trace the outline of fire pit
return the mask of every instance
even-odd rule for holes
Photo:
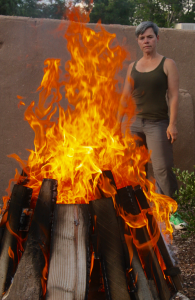
[[[24,221],[22,215],[32,194],[32,190],[21,185],[15,185],[10,199],[6,226],[3,236],[1,248],[1,277],[0,281],[3,299],[12,299],[16,296],[21,299],[73,299],[88,299],[90,275],[92,267],[90,261],[91,255],[101,260],[101,268],[104,280],[104,287],[106,294],[106,299],[146,299],[170,299],[178,290],[182,289],[179,276],[180,272],[179,268],[174,265],[163,238],[159,230],[144,194],[140,187],[133,188],[129,186],[115,191],[114,199],[108,196],[104,187],[106,181],[111,183],[113,188],[115,183],[111,171],[104,172],[94,190],[96,200],[90,202],[90,206],[85,204],[76,205],[64,204],[55,205],[57,193],[57,186],[56,181],[49,179],[44,180],[37,200],[32,219],[28,230],[25,226],[26,238],[23,237]],[[148,222],[145,226],[135,228],[125,226],[133,216],[139,217],[144,209]],[[158,231],[156,243],[154,236],[154,231]],[[90,228],[89,216],[91,216],[92,223]]]

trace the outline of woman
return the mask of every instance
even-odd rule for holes
[[[136,102],[137,112],[135,122],[131,126],[131,133],[141,137],[142,141],[151,152],[151,159],[154,173],[159,193],[173,197],[174,192],[178,189],[176,177],[172,170],[173,166],[173,157],[172,144],[177,138],[177,117],[178,101],[179,79],[177,68],[173,60],[162,56],[157,51],[157,44],[159,40],[158,29],[157,25],[149,21],[140,24],[136,29],[136,35],[138,44],[143,54],[142,58],[136,62],[131,63],[128,69],[123,92],[121,99],[118,117],[118,121],[123,120],[121,129],[124,133],[126,129],[124,110],[127,104],[130,93]],[[168,106],[169,104],[169,117],[168,114]],[[166,99],[168,97],[168,105]]]

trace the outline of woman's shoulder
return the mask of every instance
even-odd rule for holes
[[[177,69],[176,64],[174,60],[170,58],[166,58],[164,62],[164,70],[167,75],[168,75],[168,73],[172,70]]]
[[[174,60],[170,58],[165,57],[165,63],[168,65],[175,65],[176,64]]]

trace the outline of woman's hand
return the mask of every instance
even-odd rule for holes
[[[169,125],[166,132],[167,134],[167,138],[170,139],[171,139],[171,143],[174,143],[172,142],[176,141],[178,133],[176,125],[172,124],[169,124]]]

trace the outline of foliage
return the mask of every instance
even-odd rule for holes
[[[96,22],[101,18],[102,23],[109,24],[137,25],[143,21],[149,20],[154,22],[160,27],[174,27],[174,23],[187,22],[195,22],[195,0],[190,1],[188,0],[125,0],[121,1],[115,0],[94,0],[94,7],[90,15],[91,21]]]
[[[113,24],[130,25],[135,9],[135,2],[131,0],[122,0],[124,1],[118,0],[95,0],[94,3],[94,7],[90,15],[90,22],[95,23],[99,21],[101,19],[102,24]]]
[[[161,4],[159,2],[152,0],[136,0],[136,8],[134,16],[134,25],[137,25],[142,22],[145,21],[149,20],[158,24],[158,26],[163,27],[165,27],[165,17],[162,8]]]
[[[64,0],[54,0],[56,1],[52,1],[52,3],[50,5],[46,4],[42,4],[41,9],[42,7],[42,17],[46,18],[59,19],[64,19],[65,17],[66,8],[66,4]]]
[[[78,5],[80,2],[80,7],[89,12],[90,10],[90,22],[95,23],[100,20],[104,24],[138,25],[142,21],[150,20],[156,23],[160,27],[174,27],[174,24],[182,22],[189,23],[195,23],[195,0],[120,0],[93,0],[93,4],[91,0],[73,0],[74,5]],[[66,7],[68,4],[68,0],[51,0],[48,2],[41,0],[0,0],[0,14],[44,18],[63,19],[65,18]]]
[[[187,226],[188,232],[191,233],[195,234],[195,168],[194,166],[194,171],[190,173],[187,171],[182,171],[179,169],[174,169],[177,178],[181,184],[179,191],[175,193],[175,199],[178,203],[178,211],[182,218],[186,221],[188,225]]]
[[[39,10],[38,4],[38,0],[24,0],[23,2],[22,0],[22,4],[20,8],[20,13],[18,13],[22,16],[28,17],[32,17],[37,18],[41,16],[41,12]]]
[[[60,19],[64,18],[66,6],[66,4],[64,0],[51,0],[49,4],[44,3],[40,0],[0,0],[0,14],[5,15],[12,15],[29,17],[38,18],[45,18]]]
[[[17,15],[20,9],[20,4],[23,2],[20,0],[0,0],[0,15]]]

